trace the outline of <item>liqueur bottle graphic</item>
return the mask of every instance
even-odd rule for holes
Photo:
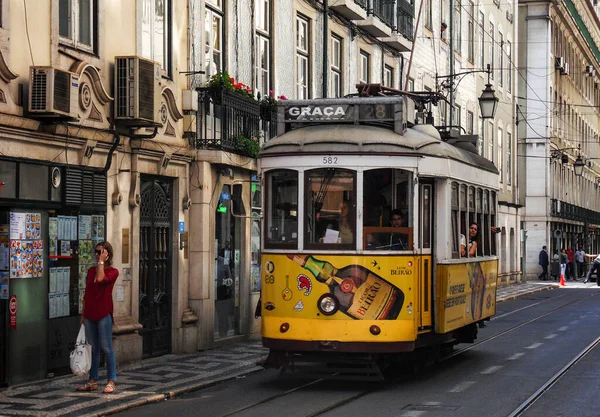
[[[338,309],[354,319],[373,320],[393,320],[397,318],[402,308],[404,300],[404,294],[400,289],[371,271],[359,265],[349,265],[340,269],[336,268],[329,262],[319,260],[309,255],[288,255],[289,258],[312,273],[317,280],[329,286],[330,292],[338,298],[340,305]]]

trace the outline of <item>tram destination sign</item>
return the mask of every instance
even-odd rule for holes
[[[284,121],[290,123],[300,123],[305,122],[310,123],[321,122],[354,122],[379,121],[377,122],[394,121],[395,109],[395,103],[390,102],[386,103],[379,102],[349,103],[336,103],[332,100],[328,100],[321,103],[316,100],[311,100],[309,105],[306,101],[294,103],[284,103]],[[359,101],[365,99],[355,99],[351,101]]]
[[[313,125],[338,123],[336,124],[369,124],[392,129],[397,133],[402,134],[405,128],[404,117],[406,113],[406,103],[403,97],[352,97],[325,99],[295,100],[281,100],[278,105],[277,117],[278,125],[277,130],[279,135],[289,131]]]

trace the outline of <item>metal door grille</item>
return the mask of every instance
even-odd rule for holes
[[[143,338],[143,357],[158,356],[170,352],[171,340],[171,305],[170,301],[171,275],[171,237],[172,211],[171,184],[157,179],[143,179],[141,184],[140,253],[140,281],[139,320],[143,327],[140,332]]]

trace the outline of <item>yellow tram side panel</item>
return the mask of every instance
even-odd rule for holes
[[[309,271],[283,254],[267,254],[262,255],[262,325],[261,332],[263,337],[277,339],[313,341],[366,342],[383,342],[414,341],[417,335],[418,297],[416,284],[419,276],[419,257],[411,256],[344,256],[321,254],[314,254],[313,259],[328,262],[338,270],[351,266],[360,266],[387,282],[403,293],[403,303],[396,319],[373,320],[357,319],[339,310],[329,317],[321,313],[317,306],[319,299],[323,294],[331,293],[330,286],[321,282]],[[381,328],[380,335],[372,335],[369,329],[374,324]],[[279,327],[286,322],[290,329],[282,334]]]
[[[458,264],[438,264],[436,278],[436,298],[437,302],[436,317],[436,332],[445,333],[492,316],[496,313],[496,297],[498,260],[484,261],[469,262]]]

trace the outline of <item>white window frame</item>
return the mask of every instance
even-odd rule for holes
[[[343,39],[339,36],[333,33],[331,37],[330,74],[330,97],[343,97],[343,80],[342,75],[343,55],[342,51],[343,45]]]
[[[156,0],[139,0],[140,9],[139,26],[139,45],[140,55],[148,59],[158,62],[165,75],[169,75],[172,49],[171,46],[171,37],[169,32],[172,25],[172,5],[171,0],[163,0],[165,17],[164,28],[164,32],[161,41],[164,56],[161,58],[156,54],[155,47],[159,40],[158,32],[160,28],[155,19]],[[149,19],[149,35],[144,30],[144,20],[147,12]],[[149,52],[144,50],[148,41]]]
[[[383,86],[394,88],[394,69],[392,66],[385,64],[384,69]]]
[[[500,127],[498,127],[497,132],[497,144],[498,142],[497,151],[498,152],[497,159],[497,166],[499,173],[499,179],[500,183],[503,183],[503,178],[504,174],[503,169],[504,160],[503,155],[503,129]]]
[[[455,6],[454,21],[453,19],[454,28],[452,28],[453,32],[454,40],[454,46],[455,52],[461,54],[462,50],[462,13],[461,0],[455,0],[454,5]]]
[[[270,76],[271,59],[270,40],[271,39],[262,34],[257,32],[255,35],[255,90],[262,95],[260,96],[268,96],[271,89]],[[261,58],[264,53],[266,56],[266,63]]]
[[[90,43],[89,45],[80,41],[80,11],[79,5],[81,0],[67,0],[70,9],[69,11],[70,19],[68,23],[69,25],[69,36],[67,37],[60,34],[60,17],[61,13],[60,8],[62,2],[59,2],[59,14],[58,19],[59,23],[59,43],[61,44],[68,45],[87,52],[94,52],[94,45],[96,33],[95,32],[96,29],[94,25],[96,6],[96,0],[88,0],[90,4],[90,14],[89,18],[90,24],[89,34],[90,38]]]
[[[359,83],[370,83],[370,57],[371,57],[369,53],[361,49],[359,52],[360,61],[359,72]]]
[[[223,38],[224,30],[223,31],[224,16],[222,10],[214,9],[207,4],[205,12],[205,25],[204,54],[205,52],[204,62],[205,78],[208,80],[213,75],[224,70],[224,49]],[[212,23],[215,18],[218,22],[218,26],[217,30],[220,32],[218,38],[220,44],[215,47],[215,35],[213,25]],[[218,54],[219,58],[219,62],[216,62],[214,58],[215,54]],[[216,1],[212,4],[219,5],[221,1]],[[210,25],[206,24],[210,17]],[[213,66],[215,67],[213,72]]]
[[[494,77],[494,55],[495,47],[494,43],[495,35],[495,28],[494,23],[490,21],[489,24],[489,35],[490,39],[489,44],[488,58],[490,66],[492,70],[490,73],[490,78],[493,79]]]
[[[503,87],[504,79],[504,53],[503,49],[504,43],[504,36],[500,31],[499,33],[499,46],[500,44],[499,51],[499,74],[498,85],[499,87]]]
[[[506,41],[507,49],[508,73],[507,74],[507,92],[510,93],[512,92],[512,44],[509,39]]]
[[[466,131],[468,135],[472,135],[474,131],[474,114],[472,111],[468,110],[467,109],[466,127]]]
[[[479,13],[479,28],[480,26],[479,33],[479,59],[481,68],[485,68],[485,15],[481,10]]]
[[[491,120],[488,125],[489,131],[490,134],[487,135],[488,149],[488,160],[490,160],[493,164],[494,160],[494,124]]]
[[[268,96],[271,89],[271,41],[270,37],[271,19],[271,15],[270,0],[255,0],[255,55],[254,82],[256,92],[261,94],[261,96]],[[261,58],[266,55],[266,61]]]
[[[474,20],[475,6],[473,1],[469,1],[469,12],[467,17],[468,21],[468,47],[467,60],[471,63],[475,63],[475,27],[474,29],[475,24]]]
[[[296,99],[310,99],[310,44],[310,20],[307,18],[297,13],[296,18],[296,78],[295,82],[296,86]],[[304,39],[301,38],[301,30],[304,34]],[[304,73],[304,80],[302,74],[302,73]]]
[[[506,180],[508,186],[512,185],[512,133],[510,132],[506,132],[507,139],[506,144],[507,142],[506,151]]]

